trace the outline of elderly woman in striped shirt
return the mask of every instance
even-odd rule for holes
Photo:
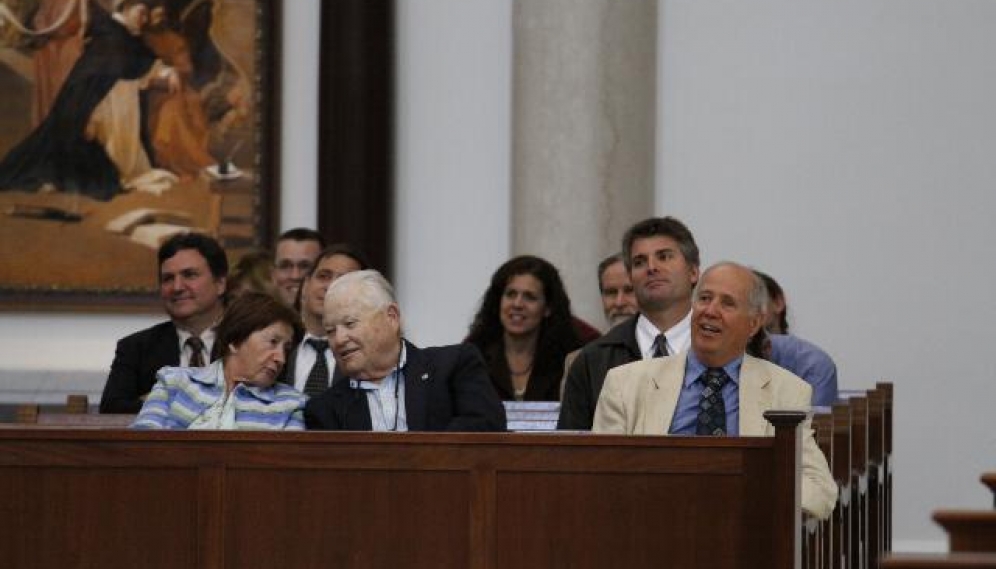
[[[300,342],[303,332],[298,314],[273,297],[264,293],[246,293],[232,302],[216,328],[213,363],[201,368],[163,367],[157,374],[157,381],[133,424],[133,428],[158,429],[303,430],[302,412],[306,399],[304,394],[277,380],[283,371],[290,348]]]

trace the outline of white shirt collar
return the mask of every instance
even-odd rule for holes
[[[188,365],[192,354],[191,348],[186,345],[186,341],[194,335],[190,332],[177,326],[176,329],[179,340],[179,344],[181,357],[181,365]],[[216,335],[214,327],[210,327],[202,332],[199,337],[204,344],[204,351],[203,358],[206,363],[210,363],[210,358],[215,340]]]
[[[690,345],[691,329],[690,331],[691,310],[685,317],[669,329],[664,332],[669,355],[687,352]],[[636,330],[636,340],[643,359],[647,359],[653,357],[653,346],[657,335],[661,333],[658,329],[642,312],[637,319]]]

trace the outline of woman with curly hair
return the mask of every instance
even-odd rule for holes
[[[557,269],[547,260],[526,254],[507,261],[495,272],[472,324],[466,341],[477,346],[485,357],[493,384],[503,400],[558,400],[565,356],[582,345],[574,326],[569,300]]]

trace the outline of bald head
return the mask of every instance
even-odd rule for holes
[[[767,298],[767,293],[763,283],[748,267],[730,262],[722,262],[709,267],[702,275],[693,293],[692,312],[692,349],[699,361],[710,367],[722,367],[744,354],[751,337],[757,332],[764,320]]]

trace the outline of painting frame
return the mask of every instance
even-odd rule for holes
[[[245,32],[252,37],[252,72],[246,79],[250,86],[251,112],[244,127],[252,141],[252,149],[244,159],[247,174],[241,183],[239,215],[226,216],[224,203],[229,197],[219,198],[221,206],[213,202],[203,206],[213,210],[218,224],[209,231],[228,250],[231,263],[243,251],[272,244],[279,224],[280,207],[280,137],[282,28],[284,0],[242,0],[253,5],[255,28]],[[157,262],[154,248],[149,247],[146,269],[151,278],[149,286],[81,286],[41,282],[25,284],[0,279],[0,312],[47,312],[152,313],[161,310],[161,302],[155,280]],[[37,259],[19,259],[13,248],[0,243],[0,264],[41,261]],[[82,256],[75,263],[113,265],[113,259],[102,258],[98,252],[92,257]],[[0,210],[0,225],[7,219]]]

